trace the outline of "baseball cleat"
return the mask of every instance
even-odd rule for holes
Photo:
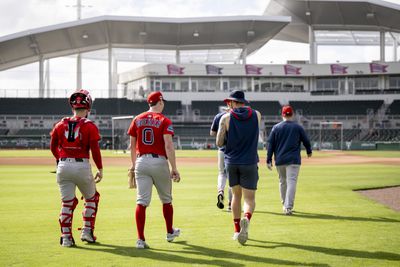
[[[93,230],[92,229],[84,228],[83,228],[81,233],[81,237],[80,237],[82,241],[85,241],[89,243],[94,243],[96,242],[96,238],[93,234]]]
[[[60,237],[60,245],[64,247],[71,247],[75,246],[75,242],[72,236],[67,236],[63,237]]]
[[[168,242],[172,242],[175,238],[176,236],[177,238],[180,234],[180,229],[178,228],[174,228],[173,231],[173,233],[167,233],[166,239]]]
[[[283,207],[283,213],[286,215],[292,215],[293,214],[293,210],[291,208],[287,208]]]
[[[229,202],[227,210],[229,212],[231,212],[231,202]]]
[[[224,195],[221,193],[219,193],[217,197],[217,206],[219,209],[223,209],[224,207],[224,202],[223,204],[224,199]]]
[[[248,218],[245,217],[241,219],[240,224],[241,229],[238,235],[237,239],[240,244],[244,245],[248,239],[248,229],[250,221],[249,222]]]
[[[239,235],[239,232],[235,232],[232,237],[233,240],[237,240]]]
[[[138,239],[136,243],[136,248],[141,249],[145,249],[150,248],[146,242],[144,240]]]

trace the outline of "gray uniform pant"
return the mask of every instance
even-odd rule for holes
[[[296,192],[297,180],[300,168],[300,165],[291,164],[289,165],[284,165],[276,166],[279,175],[280,185],[280,190],[281,200],[284,207],[284,208],[289,209],[293,209],[294,205],[295,196]]]
[[[73,158],[68,158],[63,161],[59,161],[57,169],[57,182],[59,186],[60,191],[62,200],[72,200],[75,196],[75,192],[77,186],[80,191],[86,200],[93,197],[96,191],[96,184],[95,184],[90,164],[88,159],[83,159],[83,162],[78,162]]]
[[[162,203],[172,203],[172,182],[170,177],[170,173],[168,163],[165,157],[161,156],[155,158],[150,154],[146,154],[140,156],[136,161],[135,170],[135,174],[137,186],[137,204],[140,204],[144,206],[149,206],[151,201],[152,193],[152,189],[153,183],[156,188],[160,199]]]

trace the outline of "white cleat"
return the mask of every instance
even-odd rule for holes
[[[180,229],[178,228],[174,228],[173,231],[173,233],[167,233],[166,239],[168,242],[172,242],[174,239],[180,235]]]
[[[136,248],[141,249],[145,249],[150,248],[146,242],[144,240],[138,239],[136,243]]]
[[[80,238],[81,238],[82,241],[85,241],[89,243],[94,243],[96,242],[96,238],[93,234],[93,233],[92,229],[87,228],[83,228],[81,234]]]
[[[235,232],[232,237],[232,239],[236,241],[238,239],[239,233],[240,232]]]
[[[248,218],[245,217],[241,219],[240,224],[241,229],[238,235],[237,239],[240,244],[244,245],[248,239],[248,229],[250,221],[249,222]]]
[[[292,209],[288,208],[283,208],[283,211],[285,215],[292,215],[293,213]]]
[[[73,237],[65,236],[60,238],[60,242],[61,246],[66,247],[71,247],[75,246],[75,243]]]

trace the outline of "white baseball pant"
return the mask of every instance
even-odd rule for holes
[[[293,209],[294,205],[296,190],[297,184],[297,180],[300,168],[300,165],[291,164],[289,165],[284,165],[276,166],[279,175],[280,185],[280,190],[281,200],[284,207],[284,208],[289,209]]]

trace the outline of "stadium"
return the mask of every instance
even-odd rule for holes
[[[178,148],[211,147],[215,141],[208,137],[210,121],[223,105],[222,101],[229,91],[240,89],[246,91],[252,107],[259,110],[263,116],[264,131],[266,137],[272,125],[280,120],[279,111],[281,106],[291,104],[297,112],[297,119],[308,131],[316,149],[399,149],[400,109],[400,65],[398,58],[399,29],[395,19],[399,14],[399,6],[380,1],[272,1],[261,16],[213,17],[189,19],[121,17],[104,16],[51,26],[5,36],[0,39],[1,71],[28,63],[39,62],[39,89],[28,92],[30,97],[12,97],[18,94],[24,96],[24,92],[3,89],[4,95],[1,100],[1,148],[42,148],[54,123],[61,117],[68,115],[70,111],[65,99],[73,88],[65,90],[52,90],[44,80],[52,73],[45,67],[47,61],[53,58],[81,53],[81,57],[96,58],[97,54],[91,51],[107,49],[109,58],[98,58],[109,62],[108,92],[93,92],[95,100],[90,118],[99,125],[103,138],[104,144],[112,142],[112,117],[136,115],[146,109],[145,98],[151,91],[163,91],[167,100],[172,100],[165,112],[173,119],[177,131],[176,140]],[[289,61],[285,64],[247,64],[246,58],[273,39],[295,42],[308,43],[310,48],[310,59],[306,61]],[[381,57],[375,62],[367,62],[318,64],[318,48],[325,45],[350,46],[377,46]],[[144,66],[122,73],[118,72],[118,61],[147,62]],[[82,75],[77,64],[76,88],[82,85]],[[125,130],[115,120],[118,134]],[[388,63],[387,58],[394,59]]]
[[[260,15],[177,18],[153,17],[99,16],[32,29],[0,37],[0,73],[31,64],[37,65],[37,84],[32,84],[30,89],[4,88],[0,79],[0,191],[0,225],[2,229],[0,251],[0,265],[39,266],[43,265],[54,266],[71,260],[70,266],[161,266],[205,265],[217,266],[397,266],[400,260],[399,214],[400,88],[400,5],[380,0],[270,0]],[[71,115],[68,97],[76,89],[81,89],[84,79],[83,60],[93,60],[108,67],[103,89],[82,88],[90,91],[94,99],[89,119],[99,127],[106,174],[105,181],[99,185],[103,200],[96,230],[100,240],[98,244],[85,246],[78,243],[78,250],[64,252],[57,245],[59,198],[54,179],[54,160],[49,149],[51,130],[60,119]],[[173,139],[183,182],[174,187],[175,219],[183,229],[183,240],[166,245],[155,238],[163,227],[156,209],[161,209],[157,199],[153,200],[148,231],[153,249],[138,253],[133,247],[135,235],[132,225],[134,198],[123,186],[129,161],[129,137],[126,133],[133,117],[149,109],[147,95],[160,90],[168,101],[163,112],[173,122],[175,134]],[[231,234],[231,213],[219,214],[214,202],[217,169],[215,137],[210,136],[210,126],[215,115],[225,107],[223,100],[234,90],[243,90],[252,108],[261,112],[263,126],[259,134],[260,176],[255,217],[248,245],[242,247],[229,243]],[[295,215],[290,218],[282,216],[275,174],[265,171],[265,149],[271,128],[282,120],[281,109],[285,104],[294,107],[296,121],[303,126],[311,141],[315,156],[304,160]],[[306,45],[309,51],[308,60],[288,60],[283,64],[275,64],[267,59],[261,64],[249,63],[248,59],[272,41],[284,41]],[[74,88],[51,88],[51,61],[66,57],[74,61]],[[336,47],[339,59],[342,48],[357,50],[367,47],[375,50],[376,59],[370,61],[346,62],[342,60],[320,63],[325,47]],[[378,197],[379,203],[359,194],[357,190],[383,188],[396,191],[386,191]],[[32,211],[27,228],[20,217],[26,209]],[[126,63],[138,63],[132,69],[120,68]],[[86,261],[93,255],[99,259],[100,263]]]

